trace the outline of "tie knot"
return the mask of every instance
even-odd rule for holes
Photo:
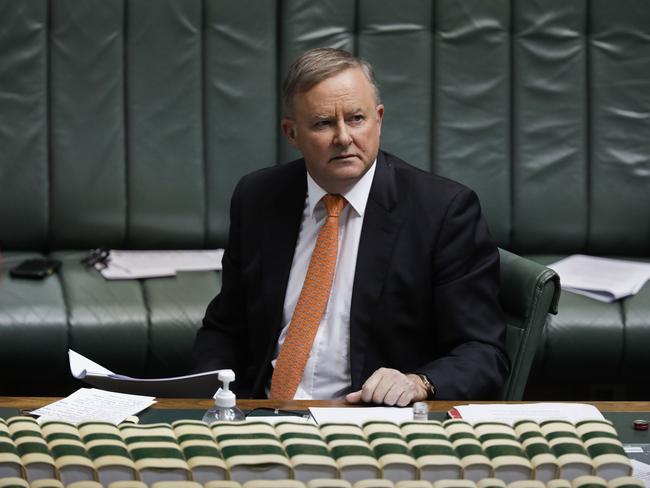
[[[343,209],[344,209],[347,203],[344,197],[339,194],[326,194],[323,198],[323,202],[327,211],[328,217],[338,217]]]

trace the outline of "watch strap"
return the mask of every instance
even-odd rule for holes
[[[421,380],[428,392],[428,398],[426,399],[430,400],[434,398],[435,394],[435,388],[434,386],[426,375],[418,373],[416,373],[417,375]]]

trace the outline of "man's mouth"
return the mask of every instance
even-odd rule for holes
[[[337,160],[353,158],[358,156],[355,154],[341,154],[330,159],[333,160]]]

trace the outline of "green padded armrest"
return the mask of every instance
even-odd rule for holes
[[[500,249],[501,294],[500,300],[507,319],[507,350],[511,363],[511,372],[502,392],[502,399],[507,400],[521,400],[540,337],[549,313],[557,314],[558,303],[560,294],[560,277],[552,270],[544,266],[504,250]]]

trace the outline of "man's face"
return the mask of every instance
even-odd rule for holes
[[[293,99],[293,117],[283,119],[281,124],[283,132],[291,144],[301,152],[306,162],[307,169],[312,177],[322,188],[331,193],[341,193],[353,185],[370,167],[377,157],[384,107],[377,104],[373,87],[360,69],[350,68],[320,82],[305,92],[297,93]]]

